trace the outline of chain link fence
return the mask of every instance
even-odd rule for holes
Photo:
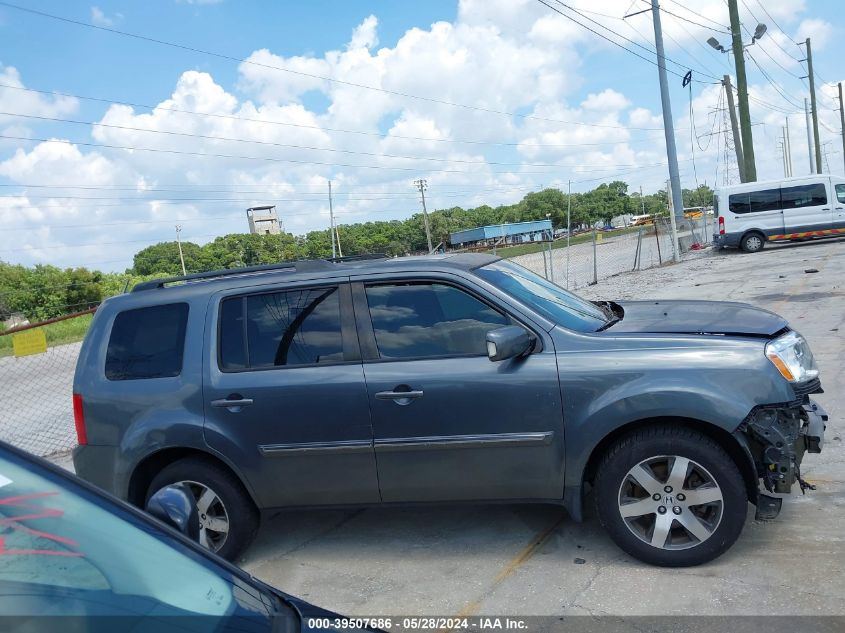
[[[673,243],[670,219],[659,218],[652,224],[629,228],[620,232],[608,232],[594,230],[571,236],[570,245],[566,247],[566,238],[560,238],[540,252],[514,257],[514,261],[568,289],[574,290],[622,273],[654,267],[673,262],[675,258],[675,248],[679,248],[678,258],[682,259],[692,252],[705,248],[711,241],[713,217],[702,213],[699,217],[687,218],[680,222],[677,228],[678,246]]]
[[[72,404],[72,384],[75,367],[82,339],[92,316],[92,310],[85,313],[24,326],[0,333],[0,397],[4,405],[0,410],[0,439],[39,456],[55,458],[68,454],[77,443]]]

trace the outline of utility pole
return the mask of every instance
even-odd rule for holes
[[[742,140],[739,133],[739,128],[734,101],[733,89],[731,81],[730,75],[724,75],[722,82],[726,90],[727,102],[731,124],[733,140],[735,149],[738,168],[741,182],[746,182],[744,157]]]
[[[670,214],[670,226],[673,249],[673,258],[676,263],[680,262],[678,235],[677,235],[675,199],[676,195],[673,190],[671,181],[667,181],[667,194]]]
[[[664,129],[670,178],[674,200],[673,211],[683,218],[683,206],[673,120],[668,84],[660,11],[659,0],[651,0],[653,20],[658,67]]]
[[[784,178],[787,178],[789,175],[787,165],[786,154],[785,133],[782,127],[782,138],[777,143],[778,148],[781,150],[782,164]]]
[[[785,125],[784,129],[785,137],[785,146],[787,165],[788,176],[791,177],[793,176],[793,171],[791,153],[791,142],[789,128],[789,120],[788,115],[785,120]]]
[[[842,130],[841,131],[843,146],[843,158],[845,158],[845,106],[843,106],[843,89],[842,82],[838,82],[838,94],[840,106],[839,108],[841,125]]]
[[[747,84],[741,28],[738,9],[737,0],[728,0],[729,13],[732,39],[732,51],[734,56],[737,79],[739,118],[744,163],[745,177],[742,182],[753,182],[757,180],[750,113],[748,102]]]
[[[570,252],[571,222],[571,179],[568,182],[567,207],[567,230],[566,271],[566,288],[569,289]]]
[[[332,254],[332,258],[336,258],[337,254],[336,247],[336,237],[333,213],[332,186],[332,183],[329,179],[328,184],[328,191],[330,211],[330,230],[331,236]]]
[[[810,112],[807,98],[804,98],[805,115],[807,135],[808,151],[810,174],[815,173],[814,158],[814,151],[812,137],[812,130]]]
[[[181,226],[179,225],[175,225],[176,233],[176,238],[177,244],[181,265],[182,272],[183,276],[187,275],[180,238]]]
[[[811,41],[809,37],[805,41],[808,69],[808,75],[810,91],[810,101],[815,149],[815,157],[816,173],[822,174],[822,165],[821,148],[819,138],[818,116],[815,87],[815,81],[812,58]]]
[[[431,254],[432,250],[433,250],[431,237],[428,217],[427,213],[424,193],[427,188],[427,181],[423,179],[414,180],[414,184],[418,189],[420,193],[423,213],[424,217],[424,223],[428,248],[428,254]]]

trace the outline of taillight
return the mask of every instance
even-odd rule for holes
[[[724,217],[720,216],[718,219],[719,234],[724,236],[725,232],[725,224]]]
[[[75,426],[79,445],[87,445],[87,436],[85,424],[83,404],[83,399],[81,394],[73,394],[73,410]]]

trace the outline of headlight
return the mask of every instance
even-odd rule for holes
[[[792,331],[768,343],[765,348],[765,354],[787,381],[794,382],[804,382],[817,377],[819,372],[812,353],[805,339],[796,332]]]

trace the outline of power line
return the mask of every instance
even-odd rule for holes
[[[707,21],[716,26],[722,31],[729,34],[730,30],[729,27],[706,16],[692,9],[673,0],[668,0],[668,1],[703,20]],[[661,11],[667,14],[698,26],[702,26],[704,28],[708,28],[708,30],[716,30],[711,27],[707,27],[667,11],[661,7]],[[650,0],[642,0],[647,3],[650,4]]]
[[[10,89],[52,96],[58,96],[113,105],[122,105],[134,108],[142,108],[154,111],[172,112],[194,116],[282,126],[320,131],[361,135],[385,138],[384,133],[316,126],[249,117],[192,111],[185,109],[95,97],[63,92],[31,88],[0,83],[0,88]],[[525,144],[518,142],[502,142],[460,139],[450,139],[390,134],[388,138],[434,142],[479,145],[544,147],[562,147],[594,145],[613,145],[617,142],[573,144]],[[655,131],[661,128],[632,127],[548,119],[548,121],[577,126],[644,131]]]
[[[689,23],[712,31],[728,34],[730,33],[728,28],[713,21],[710,21],[720,27],[718,28],[714,28],[705,24],[700,23],[672,12],[660,6],[660,11],[665,14],[669,15]],[[642,0],[648,4],[651,4],[650,0]]]
[[[760,0],[755,0],[773,25],[785,35],[789,41],[795,43],[786,31],[786,30],[782,28],[767,10],[764,5]],[[787,51],[774,39],[775,44],[788,56],[800,63],[802,60],[792,55]]]
[[[126,146],[98,143],[29,137],[0,134],[0,138],[24,141],[33,141],[45,143],[56,143],[89,147],[135,151],[140,151],[211,158],[236,159],[273,162],[290,163],[306,165],[318,165],[332,167],[344,167],[358,169],[394,170],[420,172],[420,167],[379,166],[381,165],[362,165],[282,158],[209,153],[167,149]],[[478,173],[473,171],[425,168],[426,171],[434,173]],[[551,173],[546,171],[535,172],[519,170],[519,174],[530,174],[547,175]],[[514,173],[514,170],[498,171],[492,171],[489,173]],[[548,165],[558,169],[569,165],[563,164]],[[616,168],[624,165],[613,165],[608,168]],[[480,167],[489,163],[479,163]]]
[[[658,65],[658,62],[650,58],[644,56],[603,34],[554,7],[545,0],[539,0],[537,1],[559,14],[605,40],[633,55],[648,62],[653,65]],[[615,31],[595,20],[581,13],[576,9],[559,0],[553,0],[553,1],[585,19],[595,24],[618,37],[644,50],[649,53],[654,53],[651,50]],[[689,67],[665,56],[664,56],[665,60],[674,64],[680,67],[686,71]],[[679,77],[683,77],[684,75],[668,68],[667,71]],[[698,83],[710,83],[694,79]],[[704,76],[711,76],[706,73],[698,72]]]
[[[557,167],[557,164],[517,163],[510,163],[485,160],[480,161],[472,160],[431,157],[410,156],[332,148],[326,148],[248,139],[244,139],[164,130],[156,130],[129,126],[77,120],[7,112],[0,111],[0,116],[8,116],[81,125],[165,135],[208,140],[256,144],[268,146],[314,151],[321,151],[384,158],[470,164],[486,164],[504,166]]]
[[[227,154],[195,152],[180,150],[126,146],[98,143],[29,137],[24,137],[0,134],[0,138],[24,141],[34,141],[46,143],[60,143],[88,147],[160,153],[211,158],[234,159],[308,165],[318,165],[330,167],[342,167],[358,169],[387,170],[393,170],[419,172],[419,167],[411,167],[368,165],[337,163],[332,163],[320,161],[272,157],[263,157]],[[441,173],[476,173],[463,170],[435,169],[426,168],[426,171]],[[507,170],[505,171],[493,171],[490,173],[511,173],[515,170]],[[550,172],[527,172],[523,171],[519,173],[546,174]]]
[[[383,93],[405,98],[470,110],[505,116],[559,123],[573,124],[573,122],[557,120],[533,115],[481,107],[397,91],[382,88],[291,69],[258,62],[225,54],[193,47],[148,36],[132,33],[109,27],[96,25],[2,1],[0,1],[0,6],[71,24],[187,51],[210,56],[234,62],[297,75],[361,89]],[[602,126],[606,127],[622,127],[620,126]]]
[[[784,91],[782,87],[770,77],[768,73],[763,69],[753,56],[749,50],[745,52],[768,82],[785,101],[797,108],[801,108],[802,106],[793,101]]]

